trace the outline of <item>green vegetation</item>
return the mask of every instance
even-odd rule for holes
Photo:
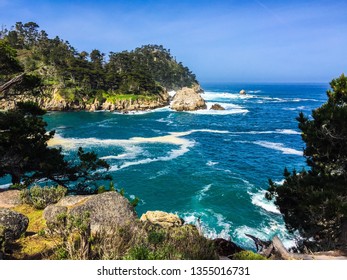
[[[25,204],[33,205],[36,209],[43,209],[50,204],[52,204],[58,202],[61,198],[65,196],[67,190],[66,188],[61,186],[55,187],[46,187],[34,186],[29,189],[25,188],[26,189],[21,190],[20,197],[21,197],[21,201]]]
[[[328,98],[327,102],[312,112],[312,119],[307,118],[301,112],[297,119],[299,123],[299,127],[302,132],[302,138],[306,144],[304,155],[310,170],[299,173],[295,170],[290,173],[286,168],[284,174],[285,180],[283,185],[278,185],[270,180],[267,198],[274,199],[284,218],[287,228],[292,232],[297,230],[305,239],[303,245],[312,250],[327,250],[347,247],[347,238],[346,234],[347,222],[347,130],[346,122],[347,118],[347,77],[342,75],[330,83],[332,89],[327,92]]]
[[[251,251],[249,251],[245,250],[247,251],[242,251],[234,254],[233,257],[234,260],[266,260],[268,259],[264,257]]]
[[[46,112],[33,103],[18,103],[16,109],[0,112],[0,173],[0,177],[11,175],[13,185],[23,184],[24,186],[28,186],[41,179],[45,179],[56,183],[61,186],[68,187],[70,192],[81,193],[86,193],[95,192],[96,187],[95,185],[98,180],[111,180],[109,176],[96,171],[100,169],[108,169],[109,166],[106,161],[100,160],[94,152],[84,152],[82,148],[78,149],[77,156],[78,160],[74,162],[69,162],[64,159],[61,149],[48,147],[46,142],[54,136],[54,131],[46,132],[46,124],[42,117]],[[70,182],[74,182],[74,186],[69,186]]]
[[[10,30],[4,29],[0,34],[0,63],[1,75],[8,75],[3,80],[15,72],[24,72],[41,79],[40,88],[42,92],[52,92],[52,88],[59,89],[62,97],[71,102],[89,102],[100,96],[100,92],[106,93],[108,101],[153,98],[159,98],[164,88],[168,90],[180,88],[184,86],[191,86],[197,82],[195,76],[188,68],[177,62],[167,49],[159,45],[146,45],[131,51],[125,51],[117,53],[111,51],[107,59],[104,54],[95,48],[89,53],[85,51],[79,52],[67,42],[58,37],[50,38],[44,30],[39,30],[39,26],[33,22],[24,23],[18,22]],[[10,67],[2,68],[3,64],[10,65]]]
[[[166,229],[150,224],[138,222],[136,224],[123,227],[113,227],[112,229],[100,231],[93,235],[90,230],[89,217],[88,212],[81,216],[62,215],[51,230],[57,234],[56,238],[62,242],[57,245],[58,249],[52,257],[58,259],[110,259],[141,260],[151,259],[154,260],[177,259],[216,259],[218,258],[212,241],[208,240],[200,235],[195,227],[190,225]]]

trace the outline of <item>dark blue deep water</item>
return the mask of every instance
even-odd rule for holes
[[[210,84],[201,84],[205,91],[202,95],[209,105],[218,103],[225,107],[226,111],[216,111],[204,110],[190,113],[171,111],[168,107],[152,111],[127,115],[108,112],[80,112],[50,113],[45,117],[50,129],[56,129],[57,142],[61,144],[66,154],[74,153],[79,146],[94,150],[111,164],[110,172],[118,189],[124,188],[128,197],[138,197],[142,200],[136,209],[139,215],[148,210],[161,210],[176,213],[188,222],[195,224],[200,217],[205,236],[230,238],[244,247],[252,248],[253,244],[243,233],[249,233],[267,240],[277,233],[284,241],[287,246],[293,245],[296,237],[287,233],[282,218],[275,206],[264,199],[264,191],[267,187],[268,178],[281,182],[284,167],[300,170],[306,166],[302,153],[304,145],[295,119],[302,110],[306,115],[326,101],[327,84]],[[242,88],[248,93],[243,97],[239,93]]]

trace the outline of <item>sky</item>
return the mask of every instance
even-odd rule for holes
[[[313,1],[295,0],[282,1],[268,0],[201,0],[197,1],[169,0],[113,0],[56,1],[45,0],[0,0],[0,27],[5,26],[9,29],[17,22],[35,22],[52,38],[56,36],[68,41],[79,51],[98,49],[105,53],[131,50],[146,44],[160,44],[171,51],[172,55],[195,73],[199,82],[328,82],[344,73],[347,74],[347,0],[324,1],[318,0]]]

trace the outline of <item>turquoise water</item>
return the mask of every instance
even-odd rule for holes
[[[110,173],[113,177],[117,188],[124,188],[128,197],[138,197],[142,200],[136,209],[139,215],[148,210],[161,210],[176,213],[188,222],[195,224],[200,217],[205,236],[230,238],[241,245],[253,249],[253,242],[243,234],[250,233],[266,240],[277,234],[285,241],[285,245],[291,246],[297,237],[287,233],[281,216],[274,205],[264,199],[264,191],[267,187],[268,178],[281,182],[284,167],[300,170],[306,165],[302,154],[303,144],[295,119],[300,111],[309,115],[313,109],[325,102],[328,84],[226,84],[201,84],[206,91],[202,95],[210,106],[216,102],[225,107],[225,111],[174,112],[167,108],[135,114],[120,114],[108,112],[78,112],[50,113],[45,117],[50,129],[54,129],[66,155],[72,154],[79,146],[94,150],[111,165]],[[237,93],[243,88],[247,91],[247,96],[242,96]]]

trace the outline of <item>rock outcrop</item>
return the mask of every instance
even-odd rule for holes
[[[147,221],[153,224],[156,224],[166,228],[171,227],[177,226],[181,226],[183,225],[183,221],[175,214],[165,212],[161,211],[148,211],[142,215],[140,219],[140,220],[144,222]]]
[[[18,190],[7,190],[5,191],[1,191],[0,194],[0,208],[11,208],[21,204],[20,193],[20,191]]]
[[[20,238],[22,234],[26,232],[29,222],[29,218],[24,215],[9,209],[5,208],[0,208],[0,226],[2,230],[5,240],[13,241],[14,240]]]
[[[132,111],[143,111],[163,107],[169,105],[170,97],[166,90],[157,95],[147,99],[141,99],[141,98],[133,100],[129,99],[116,100],[112,102],[106,100],[102,101],[95,99],[92,103],[87,100],[79,100],[69,101],[62,97],[59,89],[55,88],[51,92],[45,93],[45,96],[41,97],[16,96],[11,100],[0,100],[0,109],[6,110],[14,108],[17,102],[34,101],[42,108],[49,111],[88,111],[92,112],[98,110],[104,110],[125,112]]]
[[[238,93],[241,95],[246,95],[246,91],[243,89]]]
[[[105,193],[94,195],[85,195],[67,196],[63,198],[57,203],[46,207],[44,211],[44,217],[46,220],[47,226],[52,229],[57,222],[57,217],[61,214],[65,214],[75,216],[81,216],[88,212],[90,216],[91,233],[94,233],[100,230],[101,228],[107,230],[113,227],[130,225],[135,222],[137,216],[133,208],[130,204],[129,201],[117,192],[105,192]]]
[[[174,96],[170,106],[171,109],[178,111],[193,111],[201,109],[206,109],[207,107],[204,99],[200,96],[199,91],[202,89],[184,87],[180,90],[178,90]]]
[[[219,104],[213,104],[210,109],[211,110],[224,110],[226,109]]]

